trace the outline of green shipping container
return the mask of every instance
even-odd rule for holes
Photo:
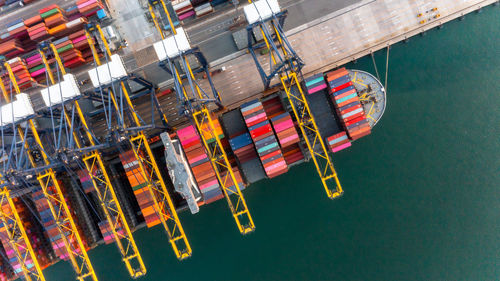
[[[65,46],[58,49],[57,50],[57,51],[59,54],[63,52],[67,51],[74,48],[73,44],[69,44]]]
[[[41,14],[40,16],[44,19],[51,16],[56,14],[60,12],[59,11],[57,8],[55,8],[53,9]]]

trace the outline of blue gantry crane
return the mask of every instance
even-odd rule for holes
[[[192,47],[183,28],[179,26],[178,21],[172,18],[174,14],[170,6],[170,1],[156,0],[149,0],[149,7],[151,16],[162,40],[153,45],[160,62],[160,66],[170,74],[174,81],[174,88],[177,95],[180,114],[189,118],[196,128],[211,162],[229,207],[240,233],[245,234],[255,231],[255,226],[242,192],[238,184],[219,136],[215,132],[214,118],[209,107],[215,105],[215,110],[223,108],[219,94],[212,81],[208,67],[208,63],[198,47]],[[204,89],[195,74],[199,72],[204,72],[209,82],[209,90]],[[200,66],[193,70],[189,61],[190,54],[196,58]],[[215,142],[208,142],[212,138]]]
[[[300,82],[303,78],[300,70],[304,64],[289,42],[283,30],[283,25],[287,14],[287,10],[282,10],[277,0],[259,0],[255,1],[249,0],[249,4],[244,7],[244,11],[248,24],[247,28],[248,36],[248,48],[251,53],[266,89],[270,86],[273,80],[277,78],[287,96],[302,134],[328,197],[332,199],[342,195],[343,191],[325,142],[318,129],[317,122],[312,113]],[[265,48],[268,52],[270,70],[268,72],[264,69],[257,56],[255,51],[260,48]],[[253,31],[260,32],[263,38],[262,42],[256,42],[251,39]]]
[[[191,256],[192,250],[183,228],[161,172],[148,141],[146,130],[159,129],[163,131],[170,129],[167,120],[160,107],[152,84],[137,76],[128,74],[120,56],[111,52],[106,39],[99,24],[93,23],[86,26],[86,35],[92,50],[96,67],[88,72],[94,87],[93,91],[89,94],[102,103],[101,111],[104,117],[106,135],[107,141],[122,145],[126,145],[132,149],[139,165],[141,176],[145,181],[154,203],[154,210],[158,215],[163,226],[168,235],[170,243],[178,259],[182,260]],[[142,118],[133,102],[137,97],[151,95],[151,122]],[[131,90],[132,82],[145,88],[145,90],[135,92]],[[157,111],[163,125],[155,125],[155,111]],[[103,61],[97,51],[96,45],[103,51]]]

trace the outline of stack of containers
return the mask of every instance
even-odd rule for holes
[[[72,34],[77,31],[83,31],[83,26],[88,23],[87,19],[84,17],[79,17],[75,19],[74,19],[49,30],[50,31],[48,32],[57,37],[66,36],[64,35]]]
[[[81,55],[81,56],[86,63],[93,61],[93,56],[92,51],[90,47],[84,30],[80,30],[71,34],[67,37],[71,40],[74,47],[80,51]],[[78,59],[74,58],[74,59],[67,61],[65,61],[65,66],[70,67],[70,68],[76,66],[80,65],[80,59]]]
[[[220,123],[218,118],[213,114],[211,119],[215,128],[215,133],[218,137],[224,150],[225,151],[229,151],[230,147],[229,141],[225,137]],[[245,187],[240,171],[234,158],[227,155],[229,161],[234,175],[237,183],[238,183],[240,190],[243,190]],[[212,133],[208,133],[212,130],[207,130],[208,123],[204,123],[202,126],[202,133],[209,146],[216,141],[215,137],[212,137]],[[225,184],[230,190],[236,191],[235,186],[229,174],[227,180]],[[227,174],[227,170],[225,170],[220,172],[221,178],[224,179]]]
[[[40,16],[43,20],[44,23],[47,28],[50,35],[54,35],[64,30],[65,28],[65,24],[67,21],[64,10],[61,10],[58,5],[54,4],[44,8],[39,11]]]
[[[86,170],[78,170],[77,173],[78,174],[81,185],[85,193],[87,194],[95,192],[94,186],[93,185],[92,180],[89,174]],[[107,244],[112,243],[114,238],[113,237],[112,231],[109,225],[109,223],[105,218],[104,220],[98,223],[99,228],[105,243]],[[123,228],[122,230],[120,225],[117,229],[119,233],[123,234]]]
[[[312,94],[318,92],[327,88],[327,83],[326,83],[322,73],[319,73],[304,80],[305,84],[308,94]]]
[[[205,205],[211,203],[224,197],[215,172],[213,167],[206,153],[201,140],[193,125],[177,130],[177,135],[180,141],[187,159],[191,168],[193,174],[202,193]]]
[[[114,242],[114,238],[113,233],[108,221],[106,220],[99,222],[98,225],[103,237],[105,244],[109,244]],[[118,234],[123,235],[124,233],[124,231],[121,225],[122,224],[118,225],[117,229]]]
[[[62,186],[60,184],[61,191],[64,195],[66,203],[68,206],[71,215],[75,223],[76,228],[82,239],[84,245],[88,250],[88,246],[94,243],[99,240],[97,230],[90,216],[90,211],[88,208],[86,203],[91,203],[84,200],[78,186],[73,185],[69,178],[64,178]],[[77,247],[77,244],[74,245]]]
[[[36,16],[30,18],[24,21],[25,25],[28,26],[28,30],[29,38],[33,41],[37,41],[39,42],[44,40],[50,37],[49,30],[45,24],[45,23],[40,15],[36,15]]]
[[[203,1],[197,1],[203,3],[203,4],[198,5],[194,5],[194,1],[192,2],[195,7],[194,9],[195,11],[196,16],[199,17],[210,13],[214,10],[212,6],[209,1],[205,0]]]
[[[338,133],[327,138],[327,142],[330,149],[333,153],[337,152],[351,146],[351,141],[349,140],[345,131],[341,131],[343,132]]]
[[[65,249],[64,243],[62,238],[59,232],[54,219],[50,210],[47,200],[43,194],[41,187],[35,187],[32,193],[32,197],[35,204],[36,208],[40,215],[40,217],[48,237],[52,245],[55,255],[61,259],[68,260],[68,255]],[[72,237],[69,243],[75,243]],[[54,189],[54,187],[49,187],[49,189]],[[57,212],[60,210],[56,209],[55,211]],[[58,206],[53,206],[56,208]]]
[[[183,20],[195,15],[194,7],[193,6],[189,0],[172,0],[172,5],[174,10],[178,16],[179,20]]]
[[[82,169],[77,171],[78,176],[82,187],[85,193],[90,193],[94,191],[94,187],[90,176],[86,169],[85,171]]]
[[[7,281],[12,280],[14,276],[14,272],[7,259],[3,257],[7,257],[6,252],[3,246],[1,244],[3,243],[0,243],[0,254],[2,255],[2,258],[0,258],[0,281]]]
[[[250,134],[247,132],[242,132],[239,134],[234,136],[230,136],[229,142],[232,150],[235,155],[238,159],[241,164],[243,164],[252,159],[256,158],[257,156]]]
[[[133,151],[131,150],[126,152],[119,155],[119,157],[124,168],[128,179],[136,198],[144,218],[148,227],[152,227],[161,223],[159,216],[156,212],[154,205],[154,200],[151,195],[146,179],[143,174],[139,165],[139,163]]]
[[[7,28],[4,32],[0,34],[0,54],[10,59],[36,49],[36,42],[41,42],[51,37],[55,40],[68,35],[72,36],[71,40],[78,38],[74,34],[79,31],[83,31],[83,27],[87,22],[87,17],[95,15],[103,17],[105,14],[102,3],[97,0],[92,0],[88,1],[78,1],[79,4],[69,8],[66,12],[56,5],[51,5],[38,11],[40,15],[36,15],[24,21],[20,19],[7,24]],[[85,47],[81,48],[75,45],[75,48],[79,49],[82,53],[83,58],[87,60],[91,54],[90,50],[83,55]],[[80,65],[80,62],[74,66]]]
[[[233,156],[229,159],[234,159],[235,165],[238,165],[243,173],[247,181],[251,183],[257,181],[266,177],[264,169],[263,169],[251,138],[240,110],[232,110],[222,115],[222,119],[225,131],[228,136],[227,141],[228,147],[226,148],[226,152],[234,152],[228,154],[228,157]],[[242,188],[241,184],[239,188]]]
[[[237,183],[239,188],[242,192],[246,187],[244,182],[240,171],[236,163],[234,158],[232,159],[228,159],[230,163],[232,171]],[[236,187],[230,175],[229,175],[227,170],[221,172],[221,177],[224,181],[225,179],[225,184],[229,190],[230,190],[236,193]]]
[[[290,164],[299,161],[303,159],[303,155],[298,144],[300,140],[296,129],[289,113],[285,112],[271,119],[272,124],[275,132],[278,139],[287,163]]]
[[[74,45],[70,38],[71,34],[70,36],[66,36],[57,40],[53,42],[58,53],[64,63],[64,67],[73,68],[79,66],[84,63],[85,63],[85,59],[83,58],[82,54]]]
[[[300,140],[294,123],[289,113],[285,111],[281,103],[279,95],[274,97],[267,99],[262,102],[265,111],[273,126],[275,133],[278,138],[282,151],[284,157],[287,164],[290,165],[304,159],[304,156],[299,145]]]
[[[68,20],[68,21],[72,21],[81,17],[83,17],[83,15],[79,12],[78,7],[77,5],[73,5],[65,10],[66,16]]]
[[[85,193],[89,194],[95,191],[94,188],[91,177],[87,171],[82,169],[77,171],[78,176],[82,187]],[[104,220],[100,222],[99,221],[98,225],[105,243],[108,244],[112,242],[113,238],[111,229],[107,220]]]
[[[326,77],[329,84],[331,97],[336,109],[337,113],[341,120],[341,122],[348,134],[351,140],[356,140],[371,133],[371,128],[366,119],[364,109],[361,104],[355,88],[354,87],[348,72],[345,68],[342,68],[337,70],[327,73]]]
[[[18,7],[22,7],[35,1],[36,0],[0,0],[0,7],[11,5],[13,5]]]
[[[87,17],[90,17],[96,14],[100,11],[104,9],[104,7],[100,0],[80,0],[76,2],[78,9],[79,12],[83,15]]]
[[[45,72],[46,70],[42,60],[41,56],[38,52],[28,56],[25,60],[25,61],[31,77],[38,83],[40,84],[44,84],[46,77]]]
[[[19,197],[14,198],[14,202],[18,211],[21,220],[25,229],[26,233],[29,238],[40,266],[42,269],[47,267],[50,265],[51,261],[52,248],[49,242],[44,233],[44,231],[40,224],[36,220],[31,210],[33,210],[32,208],[28,209],[26,204],[23,202],[28,202],[32,201],[28,198],[24,199],[21,201]]]
[[[266,173],[269,178],[272,178],[282,174],[288,171],[288,167],[282,153],[267,117],[262,104],[258,99],[257,99],[242,105],[240,109],[251,136],[256,148],[262,164]]]
[[[32,83],[36,81],[35,80],[31,78],[30,72],[29,71],[25,63],[21,58],[17,57],[8,61],[7,62],[10,66],[13,72],[16,79],[18,85],[21,90],[32,87]],[[7,88],[10,83],[8,76],[4,76],[4,83]]]
[[[18,38],[14,38],[6,42],[0,44],[0,54],[4,55],[7,58],[12,58],[16,56],[25,52],[25,50],[20,41]]]
[[[21,266],[14,250],[10,245],[8,236],[6,228],[7,226],[0,222],[0,239],[6,252],[6,255],[9,260],[9,262],[13,269],[16,276],[19,277],[23,276],[23,272]],[[13,215],[8,204],[3,204],[1,207],[4,212],[13,217]],[[35,266],[34,265],[33,261],[29,255],[25,261],[26,265],[29,267]],[[23,241],[19,250],[23,256],[26,254],[26,245]],[[22,208],[18,208],[16,205],[16,209],[19,211],[23,211]],[[14,224],[14,221],[9,221],[8,224]]]
[[[5,57],[10,58],[14,57],[24,52],[33,48],[30,44],[28,36],[28,29],[21,18],[12,22],[6,24],[6,29],[0,36],[0,42],[3,44],[0,44],[0,54],[4,55]]]

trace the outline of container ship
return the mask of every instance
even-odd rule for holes
[[[167,112],[178,111],[180,102],[172,105],[180,88],[157,89],[147,80],[127,73],[120,57],[110,51],[100,26],[91,23],[95,19],[105,21],[108,17],[104,3],[96,0],[79,0],[65,9],[55,4],[43,8],[26,18],[7,23],[5,32],[0,35],[0,53],[3,57],[1,119],[2,132],[13,134],[13,140],[4,142],[0,161],[4,167],[13,165],[7,153],[9,147],[15,147],[13,154],[19,153],[17,167],[2,170],[0,202],[0,280],[28,279],[39,280],[43,269],[59,261],[67,261],[72,264],[78,278],[96,278],[86,251],[102,244],[116,243],[132,278],[144,276],[146,269],[132,235],[140,227],[163,227],[179,260],[191,256],[191,248],[177,216],[178,212],[198,213],[206,205],[226,198],[241,234],[251,233],[255,227],[242,194],[252,183],[284,175],[293,166],[312,160],[311,150],[320,153],[322,148],[316,141],[309,147],[296,111],[304,109],[295,104],[283,87],[274,87],[229,107],[210,108],[202,103],[206,113],[203,119],[183,116],[172,126],[141,126],[144,120],[166,121],[161,114],[155,115],[147,101]],[[300,86],[329,154],[346,153],[355,141],[369,134],[385,112],[386,98],[384,87],[372,74],[362,71],[339,68],[323,73],[311,74],[301,79]],[[173,14],[174,27],[187,18],[203,16],[225,1],[172,1],[167,7]],[[106,112],[106,101],[111,108],[111,95],[106,99],[103,94],[118,91],[130,108]],[[113,84],[113,75],[100,76],[99,69],[109,69],[125,72],[118,80],[119,87]],[[30,1],[4,1],[9,10],[28,5]],[[203,65],[203,56],[198,56],[200,72],[210,79],[208,67]],[[73,73],[88,73],[90,84],[79,81]],[[188,77],[190,67],[186,63],[179,83],[196,77]],[[54,138],[63,134],[63,125],[71,134],[61,138],[62,146]],[[79,92],[94,85],[83,99]],[[162,28],[175,30],[171,25],[164,20]],[[133,124],[124,128],[122,117]],[[120,117],[114,120],[108,116],[111,112]]]
[[[279,176],[286,173],[290,167],[311,160],[285,95],[279,91],[245,103],[238,107],[214,116],[216,133],[221,140],[228,155],[232,170],[241,191],[258,181]],[[372,75],[364,71],[340,69],[307,77],[304,82],[308,100],[317,120],[322,120],[317,124],[332,153],[348,149],[354,141],[368,135],[383,115],[386,103],[386,96],[382,84]],[[181,127],[174,132],[151,138],[150,143],[167,176],[169,189],[177,195],[176,202],[177,211],[189,211],[194,214],[200,211],[200,207],[224,198],[218,179],[200,138],[193,125]],[[43,269],[56,261],[68,259],[62,238],[55,228],[55,223],[40,187],[35,187],[30,194],[19,194],[14,198],[17,209],[21,216],[29,238]],[[141,174],[133,151],[128,150],[114,156],[109,156],[113,180],[120,186],[120,199],[126,215],[134,229],[159,225],[161,220],[153,205],[153,199]],[[101,213],[88,175],[79,170],[73,177],[69,176],[61,183],[86,246],[90,248],[102,243],[113,243],[111,229]],[[1,270],[4,280],[11,280],[22,276],[22,270],[16,260],[7,236],[4,232],[0,237],[2,258]],[[230,181],[229,186],[234,188],[234,184]],[[120,226],[116,230],[123,232]],[[70,239],[68,243],[76,243]]]

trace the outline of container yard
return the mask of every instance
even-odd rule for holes
[[[288,13],[277,0],[260,0],[237,4],[230,1],[165,1],[159,0],[139,1],[148,16],[147,28],[155,31],[147,56],[155,58],[139,67],[141,49],[127,28],[112,19],[119,7],[100,0],[56,1],[0,1],[1,114],[0,125],[2,140],[0,182],[1,186],[0,239],[0,280],[46,280],[41,270],[61,260],[71,263],[77,280],[98,280],[87,251],[103,243],[116,245],[131,278],[144,276],[147,270],[132,234],[138,228],[162,227],[176,257],[181,261],[194,254],[177,212],[203,213],[203,206],[224,199],[240,233],[244,235],[254,232],[259,222],[254,222],[244,197],[245,190],[252,188],[252,183],[278,177],[304,162],[313,162],[328,199],[339,198],[344,192],[341,173],[337,174],[333,162],[335,153],[347,153],[356,141],[371,134],[385,112],[387,77],[384,84],[372,74],[343,67],[333,60],[313,68],[294,47],[300,44],[283,30]],[[190,39],[189,27],[222,17],[233,10],[240,13],[245,27],[234,38],[238,49],[246,49],[245,54],[233,53],[223,60],[208,62],[206,52]],[[155,66],[155,75],[163,78],[159,81],[145,70]],[[135,67],[130,67],[129,56],[135,56]],[[313,48],[307,54],[319,51]]]

